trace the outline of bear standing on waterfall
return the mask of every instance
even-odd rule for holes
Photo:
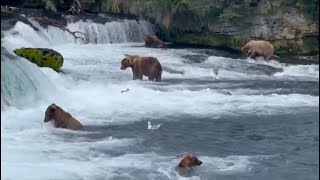
[[[44,122],[48,122],[52,120],[54,121],[54,126],[57,128],[63,128],[73,130],[78,130],[84,127],[83,126],[83,125],[69,114],[69,113],[66,112],[61,108],[55,104],[53,104],[47,107],[45,114]]]
[[[120,69],[123,70],[128,69],[126,68],[130,67],[132,68],[133,76],[133,80],[139,79],[142,80],[144,75],[148,77],[148,80],[153,81],[160,82],[161,80],[162,71],[162,67],[160,63],[156,58],[152,57],[147,57],[139,56],[135,55],[137,56],[129,56],[121,61],[121,65]]]
[[[165,48],[167,47],[165,43],[157,37],[153,35],[146,35],[144,39],[145,43],[146,48],[147,47],[156,48]]]

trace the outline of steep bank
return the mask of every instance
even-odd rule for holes
[[[114,1],[113,6],[120,8],[111,8],[107,11],[120,12],[144,16],[156,24],[163,31],[163,36],[167,41],[190,44],[207,45],[217,47],[224,47],[239,50],[242,45],[250,39],[265,39],[270,41],[274,44],[277,54],[297,54],[302,55],[319,53],[319,0],[273,0],[269,1],[265,0],[240,0],[234,1],[184,0],[178,0],[170,1],[166,0],[158,1],[145,0],[121,1]]]
[[[71,2],[80,2],[82,10],[89,12],[96,12],[113,13],[121,15],[127,15],[147,18],[151,23],[155,24],[158,30],[158,35],[167,41],[184,44],[199,45],[227,48],[239,51],[240,47],[250,39],[265,39],[270,41],[274,44],[277,54],[312,55],[319,54],[319,0],[223,0],[156,0],[81,0],[77,1],[73,0],[64,1],[64,5],[58,1],[22,0],[14,5],[29,7],[47,7],[45,2],[53,2],[55,7],[49,9],[54,10],[56,9],[64,11],[68,10],[72,5],[77,8],[77,6]]]

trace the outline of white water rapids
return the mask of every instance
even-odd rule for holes
[[[86,32],[89,44],[74,43],[73,36],[54,27],[42,28],[37,32],[27,25],[19,22],[9,31],[5,32],[2,45],[10,52],[19,47],[37,47],[54,49],[63,55],[64,63],[61,69],[63,73],[58,73],[48,68],[41,68],[19,57],[15,60],[1,59],[1,99],[4,100],[1,116],[1,177],[6,180],[31,179],[29,180],[62,179],[120,179],[140,178],[155,179],[184,179],[175,172],[174,167],[178,162],[180,151],[170,155],[161,155],[154,152],[137,153],[131,152],[116,156],[100,152],[104,150],[115,150],[133,147],[144,139],[142,138],[111,138],[107,136],[93,141],[81,137],[80,134],[93,133],[84,131],[75,132],[53,128],[51,124],[43,124],[44,112],[50,103],[55,103],[70,113],[86,126],[104,126],[129,124],[147,118],[165,118],[169,116],[190,115],[204,117],[210,116],[218,118],[225,115],[250,114],[281,114],[292,113],[295,108],[304,107],[318,108],[319,96],[300,93],[290,93],[286,94],[268,93],[269,89],[254,89],[238,87],[229,90],[234,85],[220,82],[212,76],[212,66],[220,66],[219,75],[221,80],[247,83],[248,80],[271,81],[279,81],[286,79],[319,82],[319,65],[284,65],[275,61],[266,62],[255,62],[249,59],[234,59],[210,55],[203,63],[186,63],[185,55],[196,55],[198,52],[185,49],[153,49],[143,47],[143,36],[152,32],[152,26],[143,21],[126,20],[103,24],[79,22],[69,24],[67,28]],[[134,54],[157,57],[164,67],[162,75],[163,82],[132,81],[132,70],[120,71],[120,61],[124,58],[124,54]],[[223,157],[209,156],[201,153],[200,158],[204,163],[200,172],[204,173],[210,171],[229,174],[248,171],[255,164],[251,159],[261,157],[246,154]],[[284,69],[271,75],[255,71],[247,71],[245,65],[260,64]],[[210,82],[210,86],[197,83],[197,81]],[[222,93],[223,89],[228,89],[232,96]],[[125,93],[119,93],[127,88],[131,90]],[[140,169],[145,175],[138,176]],[[71,141],[67,136],[76,136]],[[166,129],[165,122],[160,129]],[[175,121],[175,119],[166,119],[165,121]],[[11,34],[14,30],[19,34]],[[197,175],[193,179],[201,179]]]

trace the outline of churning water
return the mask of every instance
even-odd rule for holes
[[[36,32],[27,25],[19,22],[3,37],[3,44],[10,53],[14,48],[27,47],[51,48],[61,53],[65,58],[60,74],[48,68],[41,68],[21,58],[11,59],[5,56],[1,61],[1,178],[8,180],[38,180],[53,179],[57,180],[148,179],[187,179],[174,171],[182,152],[191,152],[204,162],[188,179],[250,179],[254,180],[287,179],[306,180],[318,178],[319,128],[319,65],[285,65],[276,61],[266,62],[206,55],[200,49],[153,49],[143,47],[143,35],[153,32],[149,23],[125,20],[102,25],[88,22],[71,23],[67,26],[72,30],[84,31],[89,44],[74,43],[74,38],[67,33],[53,27]],[[120,71],[120,61],[124,58],[124,54],[151,56],[157,57],[163,66],[163,82],[132,81],[132,70]],[[70,113],[87,127],[82,131],[73,131],[53,128],[52,124],[43,124],[44,112],[50,103],[55,103]],[[152,131],[147,129],[148,120],[153,124],[163,124],[160,128]],[[214,78],[213,67],[217,68],[219,79]],[[128,88],[128,92],[120,93]]]

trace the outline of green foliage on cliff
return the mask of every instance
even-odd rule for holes
[[[319,0],[286,0],[282,2],[283,6],[294,7],[311,16],[314,18],[320,19],[319,18]]]
[[[23,0],[31,4],[37,2],[44,4],[51,10],[67,10],[73,5],[81,6],[81,9],[87,9],[95,12],[110,13],[118,13],[126,15],[132,15],[145,18],[155,25],[161,38],[169,41],[185,43],[227,47],[238,50],[240,45],[251,39],[264,39],[273,42],[278,50],[282,52],[293,52],[306,54],[320,51],[314,47],[318,47],[319,43],[312,39],[319,40],[319,0]]]
[[[218,21],[220,17],[221,14],[223,14],[223,10],[220,8],[214,7],[210,7],[210,11],[207,13],[207,17],[205,18],[210,19],[214,22]]]
[[[105,0],[103,1],[102,2],[102,6],[101,6],[104,11],[109,12],[118,13],[122,13],[123,11],[123,5],[120,0]]]
[[[110,13],[115,13],[128,14],[138,16],[143,16],[154,22],[162,28],[167,29],[172,25],[173,18],[177,13],[186,11],[189,9],[188,0],[97,0],[96,3],[99,7],[99,12]]]
[[[83,9],[94,9],[94,6],[97,0],[26,0],[29,1],[42,1],[44,4],[46,9],[56,12],[57,11],[64,11],[69,10],[72,6]]]
[[[55,11],[69,9],[70,7],[74,2],[74,0],[22,0],[21,3],[22,6],[28,8],[44,8]]]
[[[235,36],[215,35],[209,33],[203,34],[205,33],[189,33],[182,32],[178,33],[173,33],[167,36],[168,40],[169,40],[176,43],[180,43],[198,45],[204,45],[208,46],[225,48],[233,50],[240,51],[241,47],[243,44],[239,37]]]

